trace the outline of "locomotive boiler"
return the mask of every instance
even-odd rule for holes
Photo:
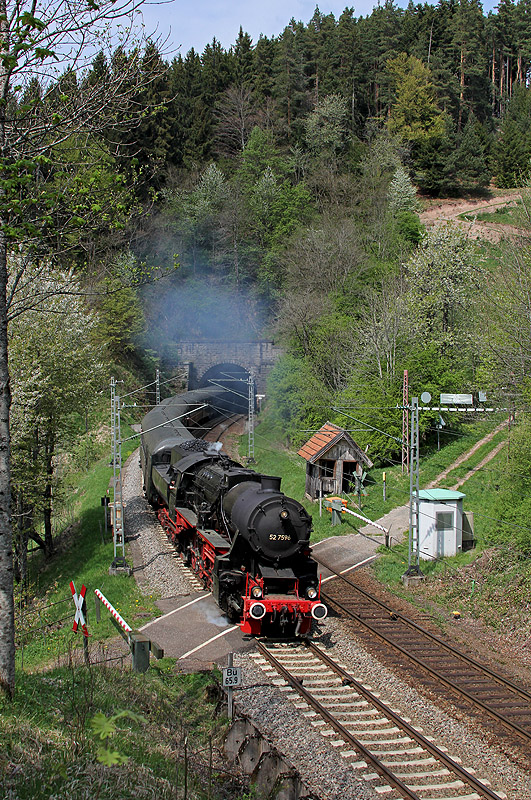
[[[211,388],[193,391],[167,399],[147,414],[142,421],[141,460],[145,493],[166,532],[188,564],[207,588],[211,589],[217,603],[230,619],[238,621],[244,633],[256,635],[300,635],[308,633],[314,620],[323,620],[327,614],[326,606],[320,602],[320,580],[310,548],[311,517],[300,503],[284,494],[280,488],[281,479],[256,473],[229,458],[221,449],[221,443],[208,443],[195,437],[202,435],[224,416],[238,410],[238,398],[228,390]]]

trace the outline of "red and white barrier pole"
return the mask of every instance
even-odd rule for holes
[[[110,612],[114,618],[123,629],[126,633],[130,633],[132,629],[125,621],[112,605],[98,589],[95,589],[95,593],[98,598],[105,606]]]

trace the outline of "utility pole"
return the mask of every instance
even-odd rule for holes
[[[409,466],[410,470],[410,492],[409,525],[408,568],[402,579],[406,582],[412,577],[423,577],[420,568],[419,511],[419,415],[418,397],[412,397],[410,407],[411,415],[410,452]]]
[[[160,372],[158,368],[156,371],[156,401],[155,405],[159,405],[161,400],[160,395]]]
[[[254,380],[253,376],[249,373],[248,384],[248,452],[247,463],[255,463],[254,452],[254,410],[255,403]]]
[[[402,473],[409,472],[409,450],[408,446],[409,434],[409,408],[408,385],[408,371],[404,369],[403,386],[403,402],[402,425]]]
[[[130,572],[125,557],[124,511],[122,489],[122,468],[120,404],[120,396],[116,394],[117,381],[112,376],[111,381],[111,415],[113,476],[112,481],[113,491],[112,514],[114,553],[114,558],[109,570],[110,574],[115,574],[119,571],[125,570]]]

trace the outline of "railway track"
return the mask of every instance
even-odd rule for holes
[[[501,800],[507,796],[492,790],[486,781],[479,780],[472,770],[463,769],[458,758],[451,758],[445,748],[424,737],[421,730],[412,726],[409,720],[382,702],[376,694],[328,656],[323,650],[311,642],[297,643],[266,643],[258,641],[254,660],[281,690],[288,692],[295,705],[334,747],[357,774],[375,793],[388,799],[403,798],[410,800],[481,800]]]
[[[338,576],[340,580],[331,582],[322,594],[324,602],[338,609],[346,616],[357,623],[382,653],[382,647],[399,655],[402,666],[406,664],[413,665],[417,673],[422,674],[425,685],[432,690],[444,689],[446,694],[466,701],[468,708],[473,707],[510,734],[529,752],[531,748],[531,694],[508,679],[475,660],[412,620],[391,608],[344,576]]]
[[[206,432],[203,437],[205,441],[214,442],[221,441],[226,449],[228,442],[228,437],[234,433],[238,434],[237,428],[242,421],[246,419],[245,415],[241,414],[234,414],[229,416],[228,416]],[[234,455],[237,461],[237,454]]]

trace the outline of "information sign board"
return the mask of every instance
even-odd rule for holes
[[[453,394],[448,393],[440,395],[440,405],[473,405],[473,398],[472,394]]]
[[[227,667],[222,669],[222,683],[223,687],[231,687],[240,686],[242,681],[242,671],[241,667]]]

